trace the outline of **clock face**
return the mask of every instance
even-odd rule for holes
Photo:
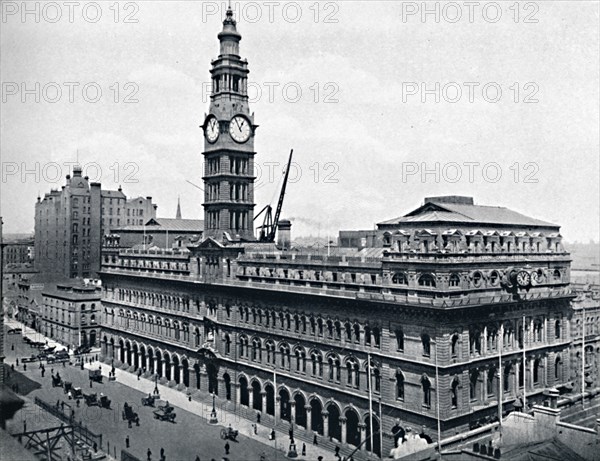
[[[206,122],[206,126],[205,131],[207,140],[211,143],[213,143],[218,139],[219,135],[219,124],[217,119],[213,116],[209,116]]]
[[[529,285],[531,281],[531,277],[529,273],[526,271],[519,271],[516,276],[516,280],[519,286],[524,287]]]
[[[251,131],[250,123],[246,117],[240,115],[237,115],[230,120],[229,131],[231,136],[235,141],[239,143],[243,143],[247,141],[250,137]]]

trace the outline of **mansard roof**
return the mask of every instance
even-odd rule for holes
[[[476,205],[468,203],[454,203],[446,201],[441,198],[434,198],[416,209],[401,217],[379,223],[377,225],[386,227],[390,225],[400,224],[423,223],[475,223],[495,225],[534,226],[559,228],[560,227],[555,224],[530,217],[504,207],[486,206]]]

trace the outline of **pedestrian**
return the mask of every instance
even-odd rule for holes
[[[151,457],[152,453],[150,449],[151,448],[148,448],[147,453],[147,461],[151,461]]]
[[[318,438],[316,433],[315,432],[313,439],[313,445],[318,446]]]
[[[255,424],[253,425],[254,433],[256,436],[257,434],[257,425]]]
[[[19,364],[19,360],[17,357],[16,361],[16,365],[18,368]]]
[[[126,448],[129,448],[130,444],[130,442],[129,435],[127,435],[125,440],[126,446]]]
[[[161,461],[165,459],[164,450],[165,449],[161,447],[160,452],[160,457]]]
[[[224,445],[225,453],[227,456],[229,453],[230,447],[229,442],[226,442],[225,447]]]
[[[11,364],[11,370],[14,371],[14,364]]]
[[[195,459],[195,461],[201,461],[199,455],[197,455]]]
[[[57,400],[56,405],[57,411],[59,408],[60,404],[60,400]]]
[[[335,456],[339,456],[340,448],[337,444],[335,447]]]
[[[94,387],[92,385],[92,380],[91,378],[89,382],[90,384],[90,388]]]
[[[306,456],[306,446],[304,442],[302,445],[302,456]]]
[[[51,374],[54,375],[53,370],[53,368],[51,368]]]
[[[64,414],[64,408],[65,402],[63,401],[61,401],[61,410]]]
[[[270,435],[270,440],[274,440],[276,435],[276,433],[274,429],[272,429]]]
[[[11,344],[11,351],[14,351],[14,344]]]
[[[318,461],[323,461],[323,456],[318,456]]]
[[[43,378],[45,374],[45,369],[43,368],[42,367],[41,376]]]
[[[27,365],[25,364],[23,364],[23,368],[25,372],[27,369]]]
[[[98,449],[98,447],[97,442],[94,442],[93,447],[94,453],[97,453]]]
[[[260,424],[261,420],[261,415],[258,411],[256,414],[256,420],[257,424]]]

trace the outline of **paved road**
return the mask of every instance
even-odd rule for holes
[[[120,454],[120,449],[126,449],[135,456],[143,460],[147,459],[146,453],[150,447],[153,461],[158,460],[160,449],[164,448],[167,461],[194,461],[198,455],[202,461],[214,459],[219,461],[225,456],[224,443],[219,434],[222,427],[209,425],[202,417],[176,406],[175,411],[177,415],[175,423],[162,422],[153,418],[152,408],[140,406],[141,397],[152,391],[155,385],[147,380],[139,380],[139,389],[135,389],[118,382],[109,382],[105,379],[102,384],[94,383],[91,389],[87,371],[68,364],[47,364],[44,378],[42,378],[38,363],[28,364],[26,375],[42,384],[42,388],[33,392],[29,396],[32,400],[36,396],[50,403],[56,403],[58,399],[64,401],[75,410],[75,420],[80,420],[94,432],[103,434],[103,449],[109,442],[111,455]],[[248,461],[259,460],[263,452],[269,461],[286,459],[285,453],[246,435],[240,435],[237,442],[229,442],[230,454],[226,457],[231,461]],[[60,373],[63,380],[70,381],[85,392],[105,393],[112,401],[111,410],[97,407],[87,407],[82,399],[78,408],[73,400],[68,400],[62,388],[52,388],[51,371]],[[22,430],[22,420],[27,419],[28,429],[48,427],[36,406],[29,405],[16,415],[9,425],[10,433]],[[10,364],[15,362],[16,357],[28,356],[35,351],[21,339],[21,335],[6,335],[6,362]],[[128,428],[127,423],[122,419],[121,412],[125,402],[133,404],[140,417],[140,426]],[[130,448],[125,447],[127,435],[130,440]],[[316,455],[312,456],[298,459],[316,459]],[[19,365],[19,370],[23,372],[23,367]],[[237,427],[235,421],[231,425]]]

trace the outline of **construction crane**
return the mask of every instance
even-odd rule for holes
[[[274,242],[278,226],[282,208],[292,160],[293,153],[293,149],[292,149],[289,156],[289,160],[286,169],[274,219],[272,215],[272,206],[268,204],[254,217],[254,221],[264,213],[263,225],[256,227],[259,232],[258,239],[261,242],[267,242],[269,243]]]

